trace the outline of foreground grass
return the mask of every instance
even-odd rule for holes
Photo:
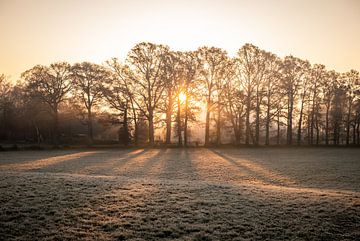
[[[236,149],[212,150],[208,149],[116,150],[88,151],[83,152],[73,151],[35,152],[6,153],[0,156],[0,239],[11,240],[71,240],[75,239],[90,240],[156,240],[163,239],[198,240],[360,240],[360,162],[359,158],[360,150],[356,149],[333,150],[329,149],[310,149]]]

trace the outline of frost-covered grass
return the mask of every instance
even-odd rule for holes
[[[165,239],[194,240],[360,240],[360,149],[331,148],[243,148],[241,149],[144,149],[132,150],[40,151],[6,152],[0,153],[0,240],[155,240]]]

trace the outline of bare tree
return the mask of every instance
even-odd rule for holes
[[[281,72],[280,74],[281,60],[275,55],[267,52],[266,60],[265,73],[264,82],[265,102],[264,104],[266,109],[265,120],[265,145],[270,145],[270,131],[271,121],[276,115],[278,110],[276,107],[281,100],[283,96],[280,88]]]
[[[335,145],[339,145],[340,143],[341,132],[344,113],[344,109],[346,105],[346,92],[343,87],[343,86],[339,85],[335,87],[334,92],[334,96],[332,100],[330,116],[331,116],[331,122],[333,129],[333,144]]]
[[[306,68],[309,64],[308,62],[292,56],[286,56],[283,62],[282,69],[283,76],[282,85],[286,93],[287,99],[287,144],[291,146],[293,138],[292,132],[293,130],[293,116],[294,106],[298,92],[299,87],[302,79],[306,72]]]
[[[7,78],[4,74],[0,74],[0,98],[1,107],[3,107],[3,102],[6,97],[11,91],[11,85]]]
[[[227,64],[227,53],[223,50],[219,48],[211,47],[202,47],[198,49],[198,57],[200,61],[201,65],[199,73],[199,78],[204,88],[205,94],[204,93],[206,104],[206,112],[205,135],[205,146],[208,146],[210,143],[210,115],[213,110],[214,106],[214,102],[213,98],[216,93],[216,82],[221,79],[224,74],[224,69]]]
[[[129,128],[128,114],[130,98],[126,87],[123,83],[114,72],[112,76],[104,81],[102,87],[102,93],[110,107],[115,110],[119,112],[118,115],[123,119],[119,122],[122,124],[122,128],[120,128],[119,135],[119,141],[122,141],[123,144],[128,145],[130,141]]]
[[[72,66],[71,71],[72,80],[74,89],[74,95],[82,104],[85,108],[87,112],[87,119],[88,133],[89,145],[93,144],[93,110],[98,104],[101,100],[103,96],[102,88],[102,84],[111,76],[108,70],[102,66],[95,64],[87,62],[83,62],[81,63],[77,63]]]
[[[187,146],[188,144],[188,125],[189,119],[194,119],[192,114],[195,108],[193,104],[197,102],[199,95],[198,86],[198,82],[196,78],[200,69],[200,61],[197,57],[197,52],[184,52],[182,55],[182,73],[184,80],[182,88],[184,93],[186,97],[184,110],[185,114],[184,119],[184,145]]]
[[[310,74],[310,63],[309,65],[305,64],[304,67],[304,72],[305,70],[304,77],[300,78],[298,94],[299,96],[299,101],[298,99],[299,105],[299,116],[298,123],[297,140],[297,144],[300,145],[302,141],[302,128],[305,104],[307,104],[310,100],[309,94],[311,86],[312,80]]]
[[[352,116],[353,106],[357,98],[358,98],[357,93],[360,89],[360,79],[359,72],[354,70],[350,70],[350,71],[342,75],[342,84],[346,92],[347,100],[347,104],[346,125],[346,145],[350,145],[350,127],[352,120]]]
[[[166,87],[166,83],[164,80],[165,75],[166,57],[169,51],[169,47],[162,45],[158,45],[150,43],[141,43],[133,47],[129,53],[127,58],[127,62],[131,71],[131,78],[134,83],[134,101],[141,112],[148,120],[149,130],[149,144],[154,145],[154,117],[156,109]]]
[[[321,87],[321,91],[323,95],[323,103],[325,107],[325,145],[329,145],[329,140],[330,124],[330,120],[329,120],[332,103],[335,93],[335,91],[339,84],[338,82],[339,80],[339,75],[336,71],[331,71],[327,73],[326,78],[322,79],[321,84],[320,82]]]
[[[262,98],[262,92],[261,86],[265,72],[265,64],[266,56],[265,52],[261,50],[257,47],[251,44],[246,44],[238,51],[236,60],[237,64],[237,77],[240,81],[241,86],[244,92],[245,98],[246,113],[245,120],[245,144],[249,144],[250,140],[251,133],[250,118],[253,107],[252,101],[255,97],[255,110],[256,114],[255,121],[255,138],[254,143],[258,145],[259,137],[260,113],[260,106]]]
[[[314,144],[314,130],[316,130],[316,144],[319,144],[319,122],[320,116],[319,118],[320,112],[320,85],[323,79],[326,79],[326,73],[325,66],[323,65],[315,64],[313,67],[309,72],[311,82],[310,93],[311,110],[309,114],[309,122],[310,120],[309,127],[310,132],[309,135],[309,143],[310,145]]]
[[[177,113],[176,117],[177,127],[178,145],[182,147],[182,134],[181,115],[181,111],[180,94],[182,90],[183,83],[182,76],[182,62],[181,64],[182,52],[169,52],[166,57],[165,74],[165,97],[163,102],[166,116],[166,144],[170,144],[171,140],[172,122],[172,117],[174,113],[175,100],[177,99]]]
[[[235,62],[233,59],[227,58],[223,64],[222,62],[222,72],[218,77],[215,82],[216,89],[215,96],[216,99],[215,104],[217,112],[216,115],[216,143],[217,145],[221,145],[221,128],[223,124],[222,115],[224,114],[222,113],[225,106],[225,99],[227,88],[230,82],[234,81],[235,77]]]
[[[8,114],[10,105],[12,101],[11,95],[12,93],[12,86],[5,75],[4,74],[0,74],[0,114],[1,112],[0,121],[0,127],[1,134],[0,132],[0,137],[2,136],[6,137],[5,132],[7,132],[9,122],[8,119]]]
[[[139,124],[138,126],[139,118],[139,110],[136,103],[135,98],[135,88],[136,88],[135,84],[132,80],[132,74],[130,69],[128,65],[121,64],[117,58],[113,58],[107,62],[108,66],[111,68],[114,75],[116,84],[119,88],[121,87],[126,95],[126,99],[131,110],[130,114],[127,112],[129,119],[133,121],[134,131],[133,137],[134,139],[134,144],[137,145],[139,138]]]
[[[4,116],[5,114],[6,116],[6,108],[8,104],[9,100],[9,96],[11,92],[12,88],[11,84],[10,83],[7,79],[7,78],[4,74],[0,74],[0,110]],[[2,117],[5,119],[5,116]]]
[[[238,145],[240,144],[242,136],[243,123],[244,111],[245,107],[244,106],[244,96],[243,92],[240,87],[239,79],[234,79],[232,81],[228,81],[224,87],[224,98],[225,114],[226,118],[231,124],[234,134],[235,140],[235,144]]]
[[[25,71],[22,75],[22,77],[27,83],[27,88],[34,96],[38,98],[49,106],[54,119],[54,141],[57,146],[58,142],[58,131],[59,121],[58,112],[60,103],[64,100],[67,94],[71,89],[70,72],[70,65],[65,62],[60,62],[49,65],[49,67],[45,66],[38,65],[29,70]]]

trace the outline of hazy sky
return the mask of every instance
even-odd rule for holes
[[[124,58],[132,46],[141,41],[147,41],[166,44],[176,50],[193,50],[202,45],[211,45],[224,48],[232,55],[245,43],[249,42],[283,57],[290,54],[309,60],[313,63],[321,63],[332,69],[342,72],[352,68],[360,70],[360,0],[257,0],[112,0],[56,0],[0,0],[0,73],[11,75],[11,79],[17,80],[22,72],[37,64],[49,64],[56,61],[68,61],[72,63],[85,60],[100,63],[112,57]]]

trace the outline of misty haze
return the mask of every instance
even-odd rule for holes
[[[189,1],[137,0],[109,1],[25,1],[0,0],[0,28],[2,32],[0,50],[0,240],[360,240],[360,33],[360,5],[358,1],[284,1],[211,1],[207,0]]]

